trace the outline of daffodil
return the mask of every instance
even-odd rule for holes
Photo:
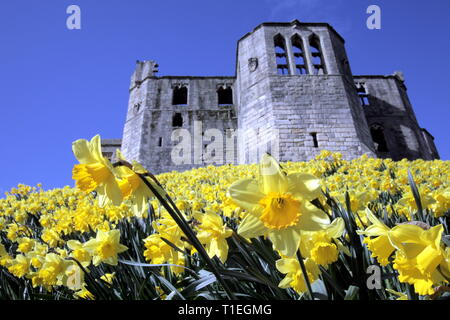
[[[183,234],[180,228],[176,224],[170,216],[166,212],[158,222],[159,223],[154,222],[153,227],[157,232],[144,239],[144,245],[146,249],[144,252],[144,256],[147,261],[153,264],[161,264],[166,263],[173,264],[170,269],[176,273],[180,273],[184,271],[184,269],[178,266],[184,266],[184,253],[173,248],[172,245],[176,246],[178,249],[182,250],[185,246],[185,245],[181,238]]]
[[[231,185],[229,189],[230,197],[240,206],[249,212],[238,228],[238,233],[245,238],[251,238],[263,235],[268,236],[276,249],[286,256],[293,256],[298,249],[301,230],[314,231],[324,229],[330,222],[328,216],[309,202],[321,194],[320,180],[310,174],[302,173],[297,173],[286,175],[281,169],[278,163],[270,156],[266,154],[262,158],[260,165],[260,177],[259,181],[252,179],[241,180]]]
[[[124,199],[127,199],[131,201],[133,211],[136,217],[142,217],[148,209],[148,199],[154,196],[152,192],[143,180],[144,178],[147,183],[152,185],[153,188],[157,189],[160,194],[165,194],[165,192],[152,180],[146,176],[148,173],[143,166],[135,161],[134,160],[131,168],[125,165],[118,166],[115,169],[119,177],[118,183]],[[125,160],[120,150],[116,150],[116,154],[119,160]]]
[[[338,238],[342,236],[345,228],[344,220],[341,218],[337,218],[329,225],[325,229],[317,231],[305,231],[301,233],[300,250],[304,258],[310,258],[319,265],[325,266],[336,261],[338,258],[339,251],[341,250],[349,254],[348,250],[341,242]]]
[[[441,242],[442,234],[444,229],[442,225],[438,225],[426,230],[416,225],[408,224],[404,224],[396,226],[392,229],[389,235],[392,244],[397,250],[394,262],[394,267],[399,273],[399,280],[413,285],[416,292],[421,295],[430,295],[434,293],[433,285],[445,281],[442,276],[438,271],[437,268],[444,260],[445,251],[441,247]]]
[[[287,288],[291,287],[298,293],[303,293],[307,291],[307,285],[301,268],[298,260],[294,258],[283,258],[276,261],[276,267],[281,273],[286,274],[285,278],[279,283],[279,288]],[[319,269],[316,263],[311,259],[305,259],[305,267],[307,272],[308,278],[311,283],[318,279],[319,275]]]
[[[17,277],[24,277],[28,273],[30,265],[30,261],[26,256],[22,255],[17,255],[13,261],[12,262],[11,266],[8,267],[8,271],[10,272]]]
[[[93,264],[96,266],[103,262],[112,265],[117,265],[118,261],[118,254],[123,252],[127,250],[128,248],[120,243],[120,230],[103,231],[99,230],[95,239],[91,239],[83,245],[83,248],[89,251],[93,258]]]
[[[72,263],[69,261],[64,259],[57,254],[53,253],[48,253],[45,257],[45,259],[42,266],[38,272],[38,276],[40,279],[42,284],[47,287],[57,285],[63,285],[66,274],[65,274],[67,267]]]
[[[203,214],[199,213],[194,216],[200,223],[198,227],[198,232],[197,236],[199,240],[202,244],[206,244],[206,250],[208,254],[211,258],[217,256],[224,264],[227,259],[228,253],[228,246],[226,238],[230,237],[232,235],[233,231],[224,225],[222,218],[218,215],[212,212],[208,212]]]
[[[74,155],[80,163],[74,166],[72,176],[76,183],[77,188],[86,192],[96,191],[99,196],[99,202],[100,206],[104,206],[107,202],[111,201],[115,205],[119,205],[122,200],[122,194],[115,177],[113,168],[110,162],[102,155],[101,148],[101,140],[99,135],[97,135],[92,138],[90,142],[84,139],[80,139],[73,142],[72,147]]]
[[[368,249],[372,252],[372,257],[376,258],[379,263],[383,266],[389,265],[389,258],[395,250],[395,247],[391,243],[389,236],[390,228],[388,227],[373,214],[370,209],[366,209],[366,214],[367,218],[372,224],[363,231],[357,231],[358,233],[366,236],[363,242],[367,245]]]
[[[66,244],[68,248],[72,250],[70,256],[77,260],[79,262],[84,266],[82,267],[86,267],[90,265],[92,259],[91,255],[87,249],[86,249],[82,243],[76,240],[68,240]]]

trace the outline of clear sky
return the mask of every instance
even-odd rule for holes
[[[159,75],[234,75],[236,41],[261,22],[298,20],[306,22],[329,22],[345,39],[351,67],[354,74],[392,74],[396,69],[404,72],[410,98],[421,126],[428,129],[435,137],[441,158],[450,160],[448,133],[450,115],[450,0],[413,1],[409,0],[181,0],[152,1],[148,0],[42,0],[38,1],[2,0],[0,6],[0,161],[1,169],[0,194],[19,183],[34,185],[42,181],[45,189],[72,185],[71,170],[76,161],[71,151],[71,142],[79,138],[90,138],[98,133],[105,138],[121,138],[127,107],[129,80],[137,60],[155,60],[160,64]],[[366,26],[366,8],[372,4],[380,5],[382,12],[382,30],[369,30]],[[81,7],[81,30],[68,30],[66,26],[67,8],[71,3]]]

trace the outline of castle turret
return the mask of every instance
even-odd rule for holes
[[[269,151],[270,139],[279,139],[278,152],[281,161],[298,161],[312,158],[322,149],[341,152],[345,158],[352,158],[365,154],[374,156],[374,147],[363,111],[355,88],[342,37],[327,23],[301,23],[296,20],[290,23],[263,23],[238,41],[237,64],[238,118],[239,128],[253,129],[258,135],[249,135],[241,145],[241,159],[245,162],[254,162],[255,148]]]

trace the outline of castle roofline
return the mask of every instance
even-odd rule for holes
[[[420,129],[428,135],[434,140],[435,138],[427,129],[423,128]]]
[[[393,75],[355,75],[352,77],[357,78],[387,78],[398,79],[397,76]]]
[[[235,76],[176,76],[167,75],[163,76],[158,76],[153,78],[160,79],[234,79],[237,77]]]
[[[369,79],[392,79],[396,80],[398,84],[406,90],[407,90],[407,88],[405,84],[404,79],[402,74],[400,75],[395,73],[391,75],[354,75],[353,78],[356,79],[364,79],[362,78]]]
[[[297,26],[326,27],[330,29],[344,44],[345,40],[330,24],[321,22],[320,23],[316,22],[307,22],[309,23],[300,22],[300,21],[296,19],[290,22],[264,22],[255,27],[254,29],[246,34],[238,40],[238,43],[245,38],[253,33],[260,28],[264,26],[273,27],[286,27],[293,26],[297,25]]]

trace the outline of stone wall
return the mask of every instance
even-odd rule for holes
[[[426,141],[417,120],[411,104],[407,95],[406,87],[402,79],[397,76],[355,76],[355,82],[364,83],[368,94],[369,105],[363,107],[369,127],[376,126],[382,126],[389,152],[378,152],[378,156],[384,158],[388,157],[398,161],[404,158],[412,160],[417,158],[430,159],[436,158],[436,155],[429,151],[435,147],[433,139]]]
[[[236,112],[233,104],[227,105],[218,105],[217,88],[223,86],[234,87],[235,77],[168,77],[152,77],[143,82],[140,88],[134,88],[131,92],[126,125],[124,131],[124,137],[123,150],[126,157],[140,161],[149,170],[156,173],[174,170],[180,171],[210,164],[222,165],[228,163],[237,163],[237,152],[230,154],[238,148],[232,147],[231,142],[226,139],[237,126]],[[173,105],[173,88],[182,86],[186,87],[188,92],[187,104],[181,105]],[[173,125],[175,113],[182,119],[182,126]],[[181,150],[181,146],[191,146]],[[214,148],[220,144],[223,148]]]

